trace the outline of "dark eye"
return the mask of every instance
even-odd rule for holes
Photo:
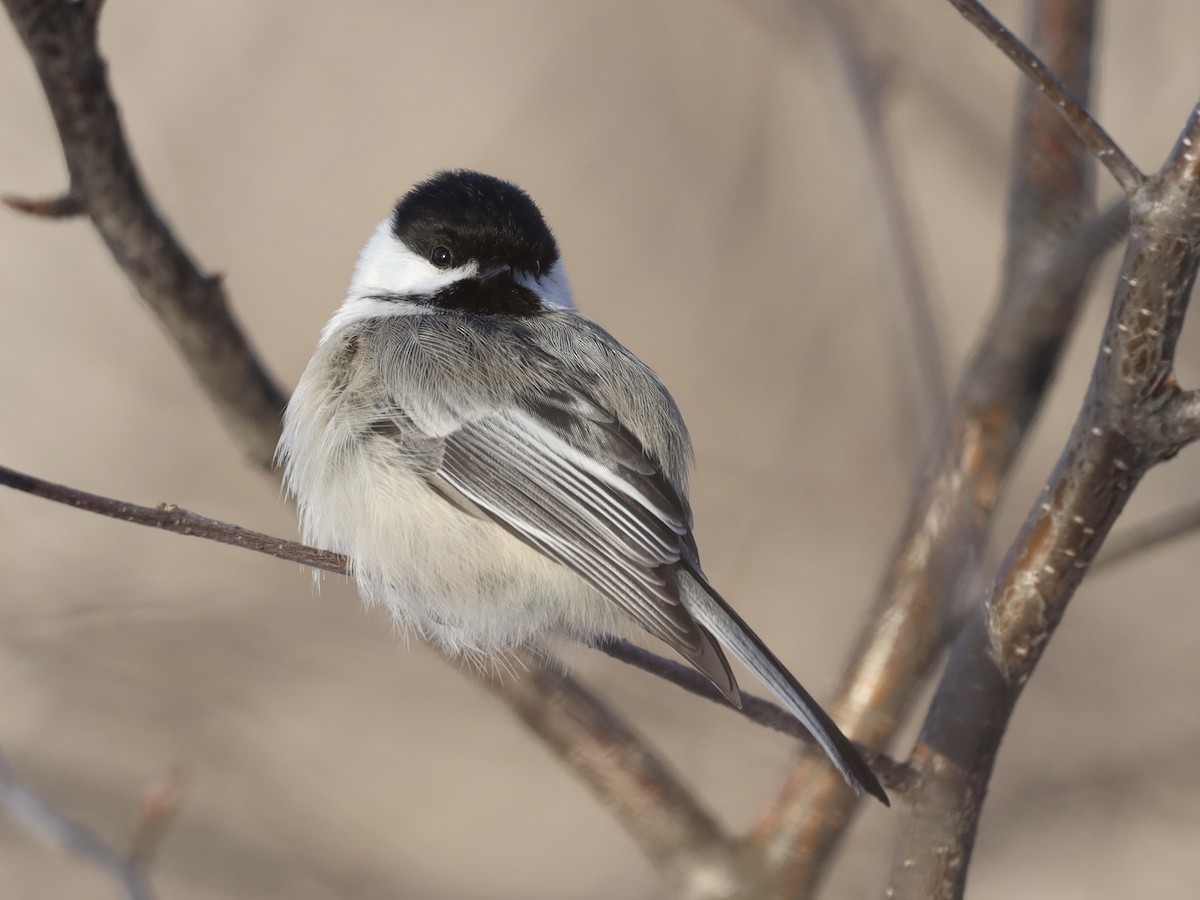
[[[452,251],[446,246],[439,245],[430,252],[429,259],[436,266],[440,268],[445,268],[451,265],[454,257]]]

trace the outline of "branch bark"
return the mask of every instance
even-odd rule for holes
[[[1086,398],[1052,476],[1005,559],[984,606],[970,619],[955,644],[912,758],[920,773],[897,841],[888,896],[899,898],[961,898],[986,791],[1004,732],[1021,693],[1107,533],[1143,475],[1196,437],[1190,418],[1191,397],[1177,386],[1173,369],[1175,349],[1200,261],[1200,108],[1198,104],[1162,170],[1133,191],[1131,236]]]
[[[45,201],[8,198],[10,207],[42,217],[86,213],[122,270],[182,356],[248,461],[270,472],[286,397],[267,371],[235,319],[219,277],[203,273],[150,200],[125,136],[96,39],[102,0],[2,0],[36,68],[61,141],[71,184],[63,197]],[[565,720],[559,724],[552,715],[525,718],[535,734],[557,751],[568,738],[579,743],[561,756],[594,790],[602,781],[588,767],[587,760],[609,759],[612,766],[654,758],[654,751],[629,729],[615,730],[602,737],[567,723],[600,715],[601,701],[550,671],[528,682],[491,686],[493,691],[512,698],[514,709],[537,693]],[[679,833],[694,825],[696,846],[711,847],[712,833],[695,815],[697,801],[681,802],[688,794],[664,764],[636,770],[664,780],[642,784],[647,795],[660,805],[654,823],[679,818],[672,836],[662,839],[638,817],[620,820],[652,859],[664,860],[663,841],[678,842]],[[233,542],[268,552],[267,545],[284,546],[287,542],[239,529]],[[208,532],[218,523],[198,517],[186,523],[194,534],[220,540]],[[184,511],[165,507],[147,516],[160,528]],[[601,797],[618,816],[629,816],[632,808]],[[603,711],[607,720],[618,721],[614,713]],[[625,752],[612,755],[617,745]]]
[[[881,749],[893,737],[944,643],[954,603],[975,581],[1001,491],[1052,377],[1074,323],[1094,263],[1122,233],[1129,216],[1123,204],[1077,226],[1092,202],[1086,150],[1047,103],[1028,90],[1021,101],[1010,193],[1010,212],[1004,282],[996,308],[966,369],[909,508],[907,520],[886,567],[874,608],[857,644],[829,711],[853,740]],[[774,872],[775,896],[808,896],[815,891],[858,803],[839,783],[835,772],[814,754],[805,753],[748,841]],[[1091,0],[1043,0],[1034,13],[1036,40],[1078,95],[1087,96],[1094,22]]]
[[[96,45],[100,3],[32,0],[4,0],[4,5],[35,66],[59,135],[70,180],[67,194],[57,200],[24,202],[12,197],[8,205],[36,215],[87,214],[127,279],[162,325],[246,457],[258,467],[270,471],[286,396],[267,372],[235,320],[219,276],[204,274],[155,208],[141,180],[107,81],[107,66]]]
[[[38,478],[0,465],[0,484],[37,497],[118,520],[229,545],[341,575],[348,575],[348,561],[343,555],[280,538],[207,517],[169,503],[149,507],[109,498]],[[710,682],[693,668],[665,658],[620,638],[610,637],[597,643],[595,649],[740,715],[750,721],[810,744],[816,744],[810,732],[790,713],[770,701],[742,692],[743,707],[739,710],[729,704]],[[553,668],[532,687],[515,682],[502,684],[480,677],[496,695],[514,694],[510,706],[523,709],[540,690],[561,707],[578,698],[581,709],[567,717],[582,721],[601,719],[617,721],[611,712],[599,709],[596,698],[583,699],[582,688],[574,682],[561,690],[553,687]],[[881,754],[858,747],[888,789],[903,792],[908,780],[907,767]],[[558,749],[562,733],[547,717],[521,716],[532,724],[544,729],[553,748]],[[633,760],[649,756],[644,749],[626,748],[619,755]],[[531,668],[547,669],[532,653],[519,658]],[[597,750],[575,747],[572,753],[582,759]],[[622,724],[623,733],[636,742],[633,731]],[[657,770],[668,771],[660,763]],[[587,732],[576,735],[582,740]]]
[[[1128,198],[1145,182],[1145,176],[1117,144],[1088,112],[1086,96],[1076,96],[1068,81],[1059,79],[1054,68],[1018,39],[977,0],[950,0],[951,5],[1008,56],[1028,77],[1033,85],[1059,110],[1062,117],[1099,161],[1107,167]]]

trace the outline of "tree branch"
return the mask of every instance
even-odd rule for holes
[[[1072,91],[1041,58],[1015,36],[977,0],[949,0],[952,6],[998,47],[1027,75],[1037,89],[1058,109],[1065,120],[1099,161],[1106,166],[1128,198],[1145,182],[1145,176],[1087,111],[1085,99],[1077,98]]]
[[[893,737],[944,642],[955,601],[975,582],[1003,485],[1048,387],[1076,318],[1093,265],[1122,232],[1129,215],[1123,205],[1073,228],[1092,202],[1086,150],[1046,103],[1030,91],[1022,95],[1010,192],[1010,211],[1004,281],[994,312],[967,367],[913,497],[903,529],[885,569],[873,611],[861,634],[829,711],[850,737],[869,746],[882,747]],[[805,897],[814,891],[858,804],[828,765],[813,753],[805,753],[750,838],[758,854],[779,865],[778,894]],[[1037,38],[1079,93],[1087,96],[1093,25],[1090,0],[1044,0],[1034,14]]]
[[[568,674],[550,672],[541,658],[525,651],[518,656],[528,670],[519,677],[504,682],[494,679],[476,679],[506,704],[588,786],[669,880],[680,889],[698,883],[728,882],[734,879],[733,845],[710,814],[696,800],[664,762],[645,749],[646,743],[594,696]]]
[[[826,92],[837,120],[843,125],[843,147],[861,175],[859,187],[870,208],[869,222],[873,227],[875,256],[887,286],[886,294],[892,299],[899,330],[908,338],[899,342],[909,356],[916,397],[913,433],[919,446],[943,419],[949,398],[941,336],[916,240],[916,232],[896,167],[896,156],[885,121],[885,111],[880,101],[880,79],[878,70],[867,58],[860,33],[849,6],[841,0],[801,0],[794,5],[801,14],[812,13],[826,32],[826,40],[816,42],[833,57],[827,68],[836,70],[840,77],[833,80],[841,89]]]
[[[148,507],[93,494],[0,466],[0,485],[81,510],[135,524],[225,544],[342,575],[349,574],[345,556],[212,519],[168,503]],[[814,739],[792,715],[773,703],[743,692],[743,709],[732,708],[704,677],[692,668],[657,655],[622,639],[611,637],[597,642],[596,648],[615,659],[642,670],[698,696],[709,699],[755,723],[813,745]],[[858,748],[890,789],[902,791],[907,781],[906,766],[863,747]],[[554,678],[552,670],[536,687],[559,701],[581,695],[582,688],[575,683],[560,690],[549,687]],[[597,712],[598,701],[591,697],[573,717],[580,721],[601,717],[616,720],[611,712]],[[513,685],[488,684],[495,694],[514,690],[514,708],[529,701],[529,688]],[[646,757],[645,750],[629,749],[623,755],[631,759]],[[551,730],[550,743],[557,747],[559,731]],[[583,757],[596,751],[577,748],[572,752]],[[622,725],[620,732],[632,737],[633,731]]]
[[[1107,541],[1090,569],[1093,574],[1116,566],[1141,553],[1182,537],[1200,528],[1200,502],[1162,515],[1147,522],[1119,532]]]
[[[1200,136],[1199,105],[1163,169],[1133,193],[1131,236],[1087,394],[1071,434],[1048,483],[1004,561],[986,603],[969,622],[955,644],[912,757],[919,774],[895,851],[889,895],[901,898],[961,898],[984,798],[1002,738],[1019,696],[1110,528],[1145,472],[1179,451],[1175,412],[1182,396],[1173,374],[1175,348],[1200,261],[1200,168],[1195,145]]]
[[[86,213],[127,278],[152,312],[158,318],[247,458],[261,468],[270,469],[286,396],[273,381],[235,321],[219,277],[204,274],[161,217],[144,188],[121,125],[119,114],[108,85],[107,66],[97,47],[99,4],[56,0],[2,0],[21,39],[32,58],[60,137],[71,183],[66,199],[15,204],[20,209],[40,215]]]
[[[75,202],[89,217],[114,258],[183,357],[248,460],[270,472],[286,397],[265,369],[233,315],[219,277],[203,274],[149,199],[126,139],[96,41],[101,0],[2,0],[36,68],[60,137],[71,184],[64,200],[16,202],[26,213],[73,213]],[[335,561],[315,550],[238,528],[218,536],[220,524],[168,506],[155,511],[129,505],[116,517],[231,543],[341,572],[345,560]],[[576,719],[594,715],[601,702],[594,697],[585,703],[577,686],[554,688],[558,674],[551,672],[520,686],[493,686],[497,693],[542,691],[559,711],[579,702]],[[595,755],[586,743],[592,738],[584,729],[557,728],[548,715],[526,720],[540,737],[557,747],[568,733],[580,744],[563,757],[568,763]],[[687,793],[674,781],[645,785],[661,804],[660,820],[672,814],[672,805]],[[621,822],[653,858],[661,859],[657,844],[634,822]],[[644,744],[626,747],[622,759],[650,758],[652,750]],[[638,740],[629,729],[608,734],[604,745],[611,750],[615,742]],[[695,820],[688,807],[674,809],[683,824]],[[71,503],[87,510],[87,496],[77,496]],[[708,846],[709,835],[697,831],[696,843]],[[591,786],[597,784],[588,771],[577,769]],[[667,765],[653,770],[665,778],[671,774]],[[627,808],[609,803],[618,814]]]
[[[106,844],[91,830],[61,815],[20,779],[8,761],[0,754],[0,805],[12,820],[50,845],[82,858],[94,864],[112,876],[130,900],[154,900],[155,895],[141,867]]]

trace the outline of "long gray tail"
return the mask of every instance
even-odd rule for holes
[[[687,563],[681,563],[679,574],[682,600],[688,611],[701,626],[710,632],[768,688],[797,718],[813,736],[851,787],[859,794],[864,790],[890,806],[886,793],[857,750],[827,714],[753,631],[706,581],[702,573]]]

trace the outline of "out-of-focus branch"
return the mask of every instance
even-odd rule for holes
[[[1062,80],[1055,74],[1058,69],[1052,63],[1048,63],[1016,37],[977,0],[948,0],[960,13],[997,46],[1028,76],[1032,84],[1058,109],[1065,120],[1100,162],[1106,166],[1126,195],[1130,196],[1145,182],[1145,176],[1087,110],[1086,97],[1075,95],[1066,79]]]
[[[65,197],[42,202],[11,198],[9,206],[41,217],[86,212],[116,261],[182,355],[248,460],[269,472],[286,397],[267,372],[234,317],[219,278],[202,272],[149,199],[123,131],[96,40],[102,0],[1,0],[35,65],[60,137],[70,179]],[[563,757],[593,788],[597,783],[582,762],[597,756],[587,742],[595,739],[610,752],[616,744],[639,740],[627,729],[600,737],[579,729],[556,728],[549,715],[527,720],[536,734],[557,748],[568,735],[579,744]],[[531,691],[544,691],[547,703],[567,717],[566,708],[577,702],[576,720],[595,714],[601,703],[594,697],[585,703],[578,687],[555,689],[558,673],[548,672],[521,687],[497,686],[492,689],[502,694],[511,689],[527,699]],[[172,508],[145,511],[121,517],[162,528],[175,521],[179,530],[218,540],[212,520],[179,518],[183,511]],[[687,793],[677,782],[642,785],[648,796],[660,798],[659,822],[670,817],[677,801]],[[239,529],[226,535],[228,542],[280,555],[287,542]],[[650,836],[634,822],[622,822],[654,859],[663,858]],[[620,759],[649,758],[653,751],[641,743],[625,747]],[[303,548],[297,561],[321,567],[311,548]],[[692,818],[688,807],[675,808],[683,828]],[[606,800],[619,816],[629,808]],[[665,777],[670,770],[662,764],[655,771]],[[707,836],[697,832],[697,843],[706,844]]]
[[[7,760],[0,755],[0,806],[12,820],[47,843],[84,859],[110,874],[130,900],[154,900],[155,895],[141,867],[106,844],[91,830],[67,818],[56,811],[20,778]]]
[[[908,338],[899,342],[901,352],[908,355],[908,368],[913,372],[915,407],[913,438],[918,448],[942,419],[948,401],[947,380],[939,326],[921,264],[915,229],[896,168],[896,154],[890,139],[880,98],[879,70],[868,59],[850,6],[841,0],[800,0],[796,5],[799,14],[811,14],[823,27],[828,40],[817,42],[821,48],[832,51],[828,69],[836,69],[841,78],[831,80],[842,89],[827,91],[836,118],[842,123],[843,148],[854,162],[875,240],[875,257],[886,283],[900,331]]]
[[[238,547],[337,574],[348,574],[345,556],[212,519],[168,503],[147,507],[90,493],[0,466],[0,485],[81,510],[132,523]],[[815,741],[794,716],[773,703],[743,692],[743,708],[736,711],[704,677],[690,667],[657,655],[622,639],[609,638],[598,643],[596,648],[622,662],[629,664],[698,696],[709,699],[755,723],[811,744]],[[530,691],[544,690],[562,705],[572,697],[580,697],[582,689],[576,684],[561,691],[550,689],[554,676],[552,669],[529,687],[506,682],[489,685],[497,695],[512,689],[517,695],[512,705],[528,702]],[[888,788],[902,792],[907,782],[906,766],[866,748],[859,748]],[[599,702],[592,697],[576,715],[578,721],[601,715],[596,708]],[[641,748],[628,748],[622,755],[631,759],[647,757],[648,751]],[[594,751],[577,747],[575,751],[582,759]],[[552,730],[552,744],[558,744],[560,733]],[[537,717],[533,723],[543,725],[549,720]],[[612,713],[604,710],[603,717],[616,720]],[[632,736],[633,730],[623,727],[622,733]]]
[[[1092,574],[1109,569],[1147,551],[1188,535],[1200,529],[1200,503],[1171,511],[1141,524],[1120,531],[1108,540],[1089,570]]]
[[[1174,353],[1200,260],[1200,108],[1198,104],[1165,166],[1130,197],[1133,218],[1131,236],[1086,398],[1054,472],[1003,563],[984,608],[971,618],[957,639],[912,757],[919,773],[895,850],[889,896],[907,900],[962,897],[983,801],[1002,737],[1020,694],[1103,541],[1143,474],[1196,438],[1190,399],[1175,382]]]
[[[178,813],[182,803],[185,784],[184,772],[177,766],[145,792],[139,818],[130,845],[129,860],[140,869],[145,870],[152,861],[163,839]]]
[[[96,45],[100,3],[60,0],[2,0],[36,68],[60,137],[70,181],[66,197],[46,202],[9,199],[9,206],[41,216],[86,213],[121,269],[165,329],[247,458],[261,468],[270,469],[285,399],[235,321],[219,277],[203,273],[156,210],[140,178],[108,85],[107,66]]]
[[[481,683],[512,709],[574,773],[586,783],[666,877],[682,893],[695,884],[731,884],[736,881],[734,847],[714,818],[699,804],[664,761],[644,749],[647,744],[571,676],[546,670],[544,660],[524,652],[520,660],[529,670],[505,682],[484,679]]]
[[[943,644],[954,602],[976,579],[1002,488],[1055,369],[1074,323],[1093,264],[1119,235],[1127,215],[1122,208],[1072,229],[1092,203],[1086,150],[1046,103],[1030,91],[1022,97],[1011,187],[1009,241],[1003,289],[979,345],[969,361],[909,508],[905,525],[888,561],[873,611],[857,643],[830,710],[850,738],[880,749],[892,738]],[[804,754],[777,799],[750,838],[755,851],[779,865],[777,894],[804,897],[814,891],[855,809],[855,798],[844,790],[835,772],[813,753]],[[1086,98],[1093,27],[1091,0],[1043,0],[1034,9],[1036,40],[1075,90]],[[1039,234],[1039,243],[1026,242],[1025,230]]]

